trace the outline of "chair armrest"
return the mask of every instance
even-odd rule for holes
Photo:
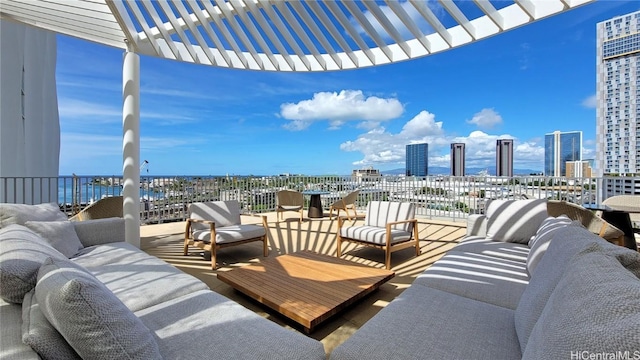
[[[408,219],[406,220],[402,220],[391,222],[386,223],[387,226],[389,226],[406,223],[412,222],[417,223],[417,219]]]
[[[109,218],[97,219],[73,222],[75,229],[77,235],[84,247],[99,245],[116,242],[125,242],[125,220],[122,218],[115,217]]]
[[[256,217],[261,218],[261,222],[264,227],[267,228],[267,216],[265,215],[249,213],[245,213],[247,214],[242,214],[240,215],[245,216]]]
[[[485,215],[479,214],[470,214],[467,219],[467,225],[466,236],[486,236],[487,226],[487,219]]]
[[[346,216],[339,216],[337,217],[338,221],[338,232],[339,232],[343,224],[344,220],[348,220],[350,219]],[[359,218],[360,220],[365,219],[366,215],[362,214],[357,215],[351,218],[355,221],[357,221]]]
[[[205,224],[210,226],[211,231],[215,231],[215,223],[214,221],[198,219],[188,218],[186,222],[186,225],[185,236],[190,233],[192,223],[200,223]]]

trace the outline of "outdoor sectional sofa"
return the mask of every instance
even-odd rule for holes
[[[111,218],[78,222],[68,221],[56,204],[24,205],[0,204],[0,315],[1,323],[0,358],[5,359],[212,359],[326,359],[324,348],[320,342],[278,325],[211,290],[201,281],[146,253],[124,241],[124,219]]]
[[[469,218],[466,238],[416,278],[410,287],[366,323],[330,354],[333,360],[360,359],[545,359],[640,358],[640,253],[607,242],[590,232],[579,223],[562,216],[556,218],[547,216],[546,200],[494,200],[489,203],[485,215],[473,215]]]

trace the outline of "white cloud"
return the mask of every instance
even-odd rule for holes
[[[407,40],[412,39],[415,37],[408,29],[395,13],[389,6],[382,5],[378,7],[393,26],[399,32],[402,39]],[[426,35],[433,33],[433,29],[410,2],[406,1],[399,4],[404,11],[418,26],[422,32]],[[389,40],[392,38],[373,14],[369,11],[363,11],[365,17],[375,30],[383,39]],[[437,17],[443,12],[442,7],[438,6],[434,0],[428,0],[426,3],[431,10],[435,13]],[[351,23],[358,33],[368,36],[366,31],[354,17],[350,17]]]
[[[366,97],[361,90],[343,90],[338,93],[334,92],[323,92],[315,93],[312,99],[301,101],[297,103],[286,103],[281,105],[280,116],[291,121],[284,127],[290,130],[301,130],[306,128],[314,121],[329,120],[331,129],[337,129],[346,121],[354,121],[373,122],[377,127],[380,122],[390,120],[398,117],[404,112],[404,107],[396,98],[381,98],[374,96]]]
[[[58,106],[60,118],[89,118],[93,121],[99,120],[113,122],[122,121],[122,109],[114,106],[110,106],[97,103],[65,98],[60,98]]]
[[[520,52],[520,57],[519,62],[520,66],[520,70],[526,70],[529,68],[530,64],[530,51],[531,47],[529,43],[521,43],[520,46],[521,51]]]
[[[435,122],[435,115],[423,110],[404,125],[400,135],[407,138],[423,138],[431,136],[435,136],[443,134],[442,126],[442,122]]]
[[[59,111],[59,116],[63,121],[68,120],[82,120],[85,124],[108,123],[122,123],[122,106],[107,105],[102,103],[66,98],[60,98],[58,107]],[[171,125],[195,122],[198,119],[182,114],[173,114],[169,112],[157,112],[141,111],[140,117],[142,121],[152,120],[155,125]]]
[[[389,163],[397,163],[404,162],[405,158],[405,148],[407,144],[424,142],[443,145],[442,140],[443,131],[442,126],[442,122],[435,122],[435,116],[427,111],[422,111],[417,115],[405,124],[400,132],[396,134],[390,133],[383,127],[379,127],[371,130],[361,135],[355,141],[348,141],[340,145],[340,149],[344,151],[354,151],[363,153],[363,159],[353,163],[353,165],[360,166]]]
[[[589,108],[595,109],[597,106],[597,98],[596,94],[594,94],[586,98],[582,101],[582,106]]]
[[[497,125],[502,123],[502,118],[499,113],[496,112],[493,108],[489,109],[485,108],[479,112],[475,114],[471,120],[467,120],[467,123],[473,124],[480,128],[484,129],[488,129],[492,128]]]

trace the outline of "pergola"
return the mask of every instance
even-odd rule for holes
[[[393,63],[418,58],[468,44],[594,1],[589,0],[312,0],[15,0],[1,0],[0,5],[0,19],[14,21],[125,50],[123,73],[123,189],[126,236],[128,242],[139,246],[139,101],[139,54],[206,65],[249,70],[295,72],[348,70]]]

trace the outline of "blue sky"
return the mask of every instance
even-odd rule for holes
[[[600,0],[595,3],[465,46],[415,60],[366,69],[318,73],[272,73],[211,67],[141,56],[141,160],[149,160],[148,175],[265,175],[285,173],[314,175],[349,174],[352,170],[370,166],[382,170],[403,168],[405,144],[428,142],[430,166],[449,166],[449,147],[451,142],[466,142],[466,167],[495,168],[495,139],[514,138],[514,168],[543,170],[544,134],[555,131],[583,131],[583,159],[594,158],[595,147],[596,23],[615,16],[639,10],[639,2]],[[122,50],[58,35],[57,84],[61,135],[60,174],[97,175],[122,174]]]

